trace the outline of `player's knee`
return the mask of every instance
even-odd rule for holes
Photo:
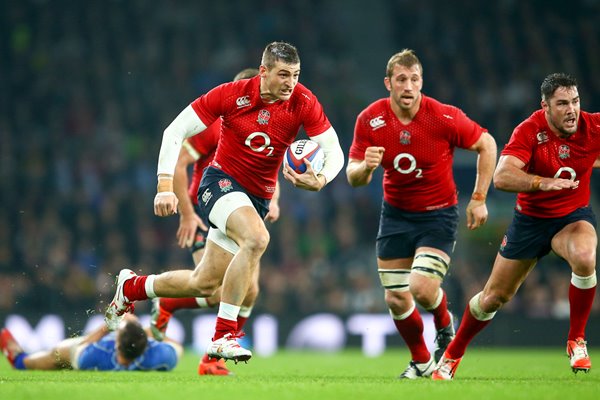
[[[410,291],[415,301],[423,307],[428,308],[435,300],[435,295],[437,294],[437,290],[433,293],[427,288],[423,286],[419,285],[410,285]]]
[[[192,297],[201,297],[206,298],[210,297],[214,295],[216,291],[216,288],[204,285],[202,286],[197,286],[193,288],[194,293],[193,293]]]
[[[261,229],[260,231],[254,232],[246,238],[244,238],[242,243],[240,244],[240,248],[244,248],[249,251],[253,253],[260,254],[264,253],[267,247],[270,240],[269,232],[265,229]]]
[[[581,248],[571,252],[569,263],[570,263],[574,271],[578,275],[589,275],[593,273],[595,269],[596,263],[596,253],[594,249],[585,249]]]
[[[221,285],[221,280],[214,278],[208,278],[197,273],[193,273],[191,279],[190,285],[193,292],[194,292],[193,297],[209,297],[213,295]]]
[[[498,292],[493,292],[485,294],[481,295],[480,305],[482,310],[487,313],[491,313],[496,311],[502,307],[505,304],[512,299],[513,295],[512,293]]]
[[[409,291],[385,290],[385,301],[389,308],[395,312],[400,312],[400,310],[404,310],[409,302],[410,295]]]

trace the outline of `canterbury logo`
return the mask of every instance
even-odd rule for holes
[[[250,101],[249,96],[244,96],[236,99],[236,103],[239,109],[240,108],[247,107],[251,105]]]
[[[382,116],[379,116],[374,118],[369,121],[369,124],[374,130],[386,125],[384,124],[386,124]]]

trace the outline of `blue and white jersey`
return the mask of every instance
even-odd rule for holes
[[[128,366],[123,366],[117,362],[117,352],[115,342],[115,335],[111,333],[95,343],[91,344],[77,352],[76,359],[73,365],[75,369],[84,370],[115,371],[167,371],[171,370],[176,366],[178,359],[177,352],[173,346],[165,342],[160,342],[149,338],[147,347],[143,354],[137,358]]]

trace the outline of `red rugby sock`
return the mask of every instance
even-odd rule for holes
[[[392,319],[398,331],[406,343],[411,353],[412,360],[417,363],[424,363],[430,360],[431,356],[426,346],[423,334],[424,327],[422,319],[416,307],[413,312],[406,318],[402,320]]]
[[[233,333],[233,334],[237,333],[237,321],[228,320],[217,316],[217,320],[215,329],[215,333],[212,340],[215,341],[221,338],[229,333]]]
[[[571,282],[569,289],[570,317],[570,329],[568,335],[568,340],[574,340],[578,338],[585,338],[585,328],[591,311],[596,290],[596,286],[588,289],[582,289],[575,287]]]
[[[469,304],[467,305],[463,317],[456,335],[448,347],[446,351],[450,359],[456,359],[461,358],[464,354],[468,345],[478,333],[486,327],[491,321],[491,319],[486,321],[481,321],[475,318],[471,313]]]
[[[439,330],[446,327],[450,324],[450,316],[448,311],[447,302],[447,297],[445,292],[443,292],[442,300],[439,305],[435,309],[429,310],[432,314],[434,318],[434,322],[436,330]]]
[[[190,297],[188,298],[160,298],[160,304],[161,308],[170,313],[172,313],[179,309],[195,309],[200,308],[197,302],[195,297]]]
[[[149,299],[146,293],[145,284],[148,276],[135,276],[134,278],[126,281],[123,286],[123,294],[130,302],[144,300]]]

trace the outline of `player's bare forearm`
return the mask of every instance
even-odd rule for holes
[[[190,216],[194,214],[194,210],[193,205],[190,198],[188,194],[187,188],[189,179],[188,180],[187,166],[183,166],[177,165],[173,181],[173,186],[174,192],[179,202],[178,204],[179,212],[184,216]]]
[[[276,182],[275,189],[274,193],[271,199],[271,203],[273,203],[273,202],[277,205],[279,204],[280,192],[280,184],[278,179]]]
[[[497,149],[496,143],[492,136],[488,133],[484,132],[475,144],[469,149],[478,152],[477,167],[477,172],[474,189],[466,210],[468,229],[473,230],[477,229],[486,223],[488,218],[488,212],[486,204],[487,193],[493,177],[496,165]]]
[[[351,186],[356,187],[367,185],[371,182],[374,169],[369,170],[366,165],[366,161],[360,161],[351,159],[347,167],[346,172],[347,177],[348,181]]]
[[[193,245],[198,227],[207,231],[207,228],[195,211],[190,197],[189,197],[187,188],[189,180],[187,170],[188,165],[196,161],[187,155],[187,151],[182,150],[176,167],[174,179],[174,191],[176,196],[179,201],[178,206],[181,217],[180,218],[179,227],[176,234],[178,244],[181,248],[190,247]]]
[[[477,174],[473,193],[478,193],[483,195],[484,200],[490,186],[496,165],[497,149],[496,143],[492,136],[489,133],[485,132],[478,141],[474,150],[478,152],[477,167]]]
[[[502,156],[499,162],[493,177],[494,184],[497,189],[509,192],[523,192],[546,191],[553,191],[567,189],[575,189],[579,186],[579,181],[572,181],[568,179],[544,177],[537,175],[528,173],[522,170],[525,164],[514,156]]]
[[[600,168],[600,156],[597,157],[593,165],[593,168]]]
[[[533,181],[535,177],[534,175],[530,175],[519,169],[511,166],[506,166],[499,164],[493,176],[493,180],[495,188],[503,191],[512,192],[522,192],[533,191],[534,183]]]
[[[275,191],[269,205],[269,211],[265,218],[265,221],[274,222],[278,220],[280,215],[279,199],[280,195],[280,185],[278,179],[276,183]]]
[[[350,159],[346,170],[348,182],[354,187],[362,186],[371,182],[374,170],[381,164],[385,150],[385,148],[380,146],[370,146],[365,149],[364,160]]]

